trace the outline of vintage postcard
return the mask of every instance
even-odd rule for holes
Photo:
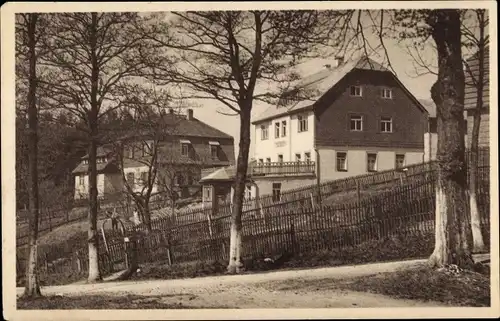
[[[10,320],[283,319],[466,317],[499,317],[498,186],[498,104],[497,87],[497,5],[494,1],[249,2],[210,2],[6,3],[1,7],[2,117],[2,275],[4,318]]]

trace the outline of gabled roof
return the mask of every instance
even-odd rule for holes
[[[356,69],[361,70],[370,70],[384,72],[388,72],[392,74],[398,83],[413,100],[422,111],[426,112],[415,97],[410,93],[394,74],[380,64],[365,56],[335,67],[328,68],[305,78],[298,82],[293,88],[304,90],[311,93],[307,99],[302,100],[290,107],[285,107],[273,105],[266,110],[252,121],[253,124],[267,120],[301,111],[313,109],[316,102],[343,79],[347,74]]]
[[[224,167],[217,169],[211,173],[201,178],[199,182],[201,183],[218,182],[233,182],[236,176],[236,165],[232,165],[230,166]],[[247,174],[247,179],[251,178],[252,168],[255,161],[248,163]]]
[[[152,136],[161,131],[161,134],[171,136],[198,137],[202,137],[218,139],[232,139],[232,136],[217,129],[194,117],[188,118],[187,116],[176,113],[169,113],[162,115],[158,115],[154,118],[147,119],[141,122],[123,124],[118,128],[115,129],[116,135],[116,139],[123,140],[132,139],[138,137],[143,137]]]
[[[97,147],[97,157],[102,157],[110,155],[113,152],[111,147],[105,146],[101,146]],[[87,154],[81,158],[81,160],[88,159],[89,157],[89,155]]]
[[[201,121],[194,117],[190,119],[184,115],[172,114],[167,114],[162,116],[165,123],[172,125],[171,135],[183,136],[200,137],[215,138],[228,139],[232,139],[232,136],[217,129]]]
[[[271,106],[261,114],[252,122],[253,124],[279,116],[289,114],[297,111],[301,111],[311,109],[316,101],[320,98],[350,72],[355,69],[362,69],[382,71],[388,71],[388,70],[376,62],[364,56],[360,58],[340,65],[340,66],[328,68],[312,75],[308,76],[297,82],[294,88],[308,91],[311,96],[289,107],[277,106],[275,105]]]
[[[436,111],[436,106],[434,102],[430,99],[418,99],[421,104],[427,111],[429,115],[429,117],[434,118],[435,118],[437,114]]]

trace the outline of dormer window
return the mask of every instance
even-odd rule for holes
[[[84,159],[83,162],[84,165],[88,165],[88,159]]]
[[[192,150],[191,141],[185,139],[181,139],[180,142],[181,155],[183,156],[190,157],[191,155]]]
[[[381,94],[382,98],[387,99],[392,99],[393,95],[392,97],[392,89],[384,88],[381,90]]]
[[[185,143],[181,143],[181,155],[184,156],[188,156],[189,154],[189,144]]]
[[[218,159],[219,157],[219,142],[211,141],[209,142],[210,148],[210,154],[212,159]]]
[[[350,89],[350,95],[356,97],[361,97],[362,95],[362,87],[360,86],[351,86]]]

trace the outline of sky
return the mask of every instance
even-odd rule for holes
[[[412,62],[413,58],[408,54],[404,45],[398,44],[396,40],[389,39],[384,41],[391,64],[398,78],[417,99],[430,99],[430,89],[437,77],[432,74],[417,76]],[[233,112],[219,102],[214,100],[202,100],[195,103],[199,106],[193,110],[196,118],[234,137],[235,145],[235,159],[238,154],[239,132],[239,117],[235,116],[227,116],[217,113],[218,110],[230,113]],[[325,64],[336,65],[333,57],[329,59],[313,59],[303,63],[299,67],[302,72],[303,76],[313,74],[323,69]],[[256,117],[269,106],[264,103],[256,101],[254,105],[252,113],[252,118]],[[431,62],[436,60],[436,55],[434,48],[430,47],[424,53],[426,60]],[[378,62],[383,62],[383,56],[373,56],[372,59]],[[252,140],[249,157],[252,157],[254,143]],[[376,38],[368,36],[367,38],[376,45]]]

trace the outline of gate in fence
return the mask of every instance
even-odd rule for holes
[[[122,221],[118,218],[116,218],[117,224],[112,224],[112,229],[106,229],[107,223],[112,223],[113,219],[109,218],[102,222],[101,231],[104,245],[106,262],[105,263],[107,272],[112,273],[114,272],[132,268],[137,266],[136,240],[136,236],[129,233],[128,234]]]

